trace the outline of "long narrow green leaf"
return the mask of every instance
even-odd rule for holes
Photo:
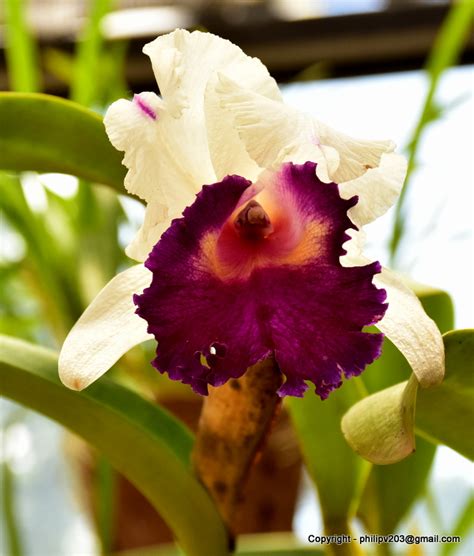
[[[305,462],[309,473],[317,488],[326,531],[330,533],[342,533],[348,531],[350,518],[355,514],[357,500],[361,493],[369,468],[369,464],[356,455],[349,447],[345,441],[340,428],[341,416],[362,397],[360,382],[356,379],[346,382],[325,401],[320,400],[310,389],[303,399],[292,398],[286,401],[299,438]]]
[[[22,92],[37,92],[40,88],[40,75],[38,61],[38,55],[36,45],[29,28],[27,24],[26,12],[27,2],[24,0],[5,0],[4,4],[6,15],[6,59],[8,70],[10,87],[13,91]]]
[[[171,527],[187,556],[227,556],[227,535],[223,524],[211,499],[192,474],[190,468],[190,453],[192,446],[192,436],[182,425],[160,408],[147,402],[136,394],[104,379],[81,393],[70,391],[59,382],[57,376],[57,358],[54,352],[12,338],[2,337],[0,347],[0,366],[2,374],[2,388],[4,395],[59,422],[81,436],[108,458],[110,462],[143,492]]]
[[[469,535],[473,535],[474,511],[474,496],[471,494],[465,504],[460,511],[454,526],[450,531],[450,535],[458,536],[464,539]],[[463,545],[453,543],[443,543],[440,553],[440,556],[449,556]]]
[[[375,534],[389,534],[394,532],[396,528],[412,506],[415,501],[422,493],[433,461],[436,448],[433,444],[417,436],[416,441],[416,452],[409,457],[395,464],[382,466],[374,465],[366,485],[357,513],[358,517],[362,520],[368,532]]]
[[[0,169],[19,171],[31,170],[43,172],[55,172],[71,174],[87,180],[111,186],[121,193],[126,194],[123,183],[126,170],[121,164],[122,155],[112,147],[107,138],[101,118],[97,114],[74,103],[53,96],[37,94],[0,93]]]

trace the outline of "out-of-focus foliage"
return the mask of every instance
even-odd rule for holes
[[[429,85],[424,104],[417,124],[407,148],[408,158],[408,172],[396,208],[396,212],[390,245],[390,250],[392,261],[396,260],[397,251],[404,234],[406,225],[405,221],[404,206],[406,197],[411,181],[412,172],[416,169],[418,147],[425,131],[430,124],[441,117],[443,109],[436,104],[436,92],[441,76],[445,70],[456,63],[462,51],[466,38],[472,29],[474,14],[474,2],[470,0],[460,0],[454,4],[435,41],[426,65],[426,69]]]
[[[310,388],[302,399],[291,399],[286,402],[300,440],[307,469],[317,488],[326,532],[336,534],[348,533],[350,529],[350,521],[354,516],[370,466],[349,447],[341,433],[340,422],[345,412],[365,395],[365,389],[361,380],[355,379],[345,383],[341,388],[331,394],[331,404],[318,398]]]
[[[59,381],[57,370],[57,357],[55,352],[3,336],[0,340],[0,363],[4,381],[3,390],[8,397],[57,421],[83,437],[103,454],[148,497],[173,530],[182,547],[189,556],[200,556],[204,554],[227,555],[227,533],[214,505],[202,486],[191,472],[190,456],[192,445],[192,435],[176,420],[155,404],[151,404],[130,390],[106,380],[99,381],[81,394],[65,388]]]
[[[0,171],[0,208],[2,212],[2,234],[12,248],[2,253],[0,272],[1,332],[46,345],[59,347],[69,330],[94,296],[117,272],[130,264],[119,242],[119,230],[127,223],[125,214],[116,194],[105,188],[93,186],[86,181],[77,182],[72,194],[59,194],[43,183],[49,182],[47,178],[33,173],[16,175]],[[72,107],[66,100],[26,95],[22,97],[30,106],[7,106],[11,97],[5,94],[2,114],[1,139],[10,145],[2,143],[1,156],[11,158],[0,166],[4,169],[15,169],[12,158],[21,164],[16,169],[27,169],[22,163],[35,157],[35,163],[28,167],[33,170],[68,171],[85,180],[115,182],[117,189],[123,193],[122,178],[125,172],[120,163],[120,154],[111,147],[104,132],[100,116],[78,105]],[[127,94],[124,82],[124,57],[126,45],[123,41],[105,46],[100,30],[100,16],[104,14],[109,2],[90,2],[97,15],[88,23],[84,39],[78,46],[75,57],[62,57],[62,76],[71,90],[71,96],[100,112],[112,101]],[[36,45],[30,34],[25,15],[26,2],[9,0],[7,4],[8,30],[6,51],[11,89],[21,94],[39,92],[40,86]],[[101,479],[97,484],[101,515],[98,531],[104,552],[109,552],[109,525],[113,516],[112,500],[113,492],[106,487],[114,481],[111,466],[102,464]],[[10,546],[17,545],[21,554],[14,501],[15,484],[13,475],[8,488],[3,489],[2,502],[9,519],[5,524],[6,539]],[[149,357],[140,348],[120,363],[123,370],[145,367]],[[92,171],[89,155],[97,161],[98,166]],[[90,63],[96,68],[94,80],[88,70]],[[139,389],[147,380],[141,380],[134,387]],[[48,67],[54,73],[54,63]],[[72,162],[76,167],[67,169]],[[78,81],[87,80],[82,86]]]
[[[41,83],[39,68],[39,58],[35,42],[29,31],[24,11],[25,3],[20,0],[5,0],[4,6],[8,23],[6,30],[6,59],[11,89],[13,90],[27,92],[34,92],[40,89]]]

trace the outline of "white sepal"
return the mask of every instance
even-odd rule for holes
[[[71,389],[82,390],[109,370],[123,354],[136,345],[153,337],[147,333],[147,322],[136,315],[133,300],[133,294],[142,292],[151,282],[151,273],[142,265],[137,265],[114,277],[95,298],[72,328],[63,345],[59,358],[59,375],[62,382]]]
[[[441,334],[436,324],[425,312],[418,298],[405,284],[402,278],[393,271],[383,268],[381,273],[374,276],[374,284],[386,290],[387,296],[388,308],[382,320],[376,326],[387,336],[406,358],[421,386],[426,387],[434,386],[442,382],[445,371],[445,361],[444,346]]]

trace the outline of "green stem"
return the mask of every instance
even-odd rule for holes
[[[405,232],[405,220],[404,216],[406,197],[411,181],[411,176],[416,166],[419,144],[427,127],[433,120],[433,114],[435,110],[435,96],[440,78],[446,69],[456,63],[461,53],[468,35],[474,13],[474,2],[470,0],[461,0],[454,4],[443,24],[432,49],[427,62],[426,68],[430,81],[423,108],[408,148],[408,166],[406,179],[401,191],[396,210],[392,235],[389,246],[391,262],[394,263],[400,244]]]
[[[100,56],[103,46],[104,39],[101,30],[101,25],[102,19],[110,9],[114,0],[95,0],[89,2],[90,12],[87,24],[85,28],[84,33],[77,45],[74,75],[70,96],[72,100],[84,105],[89,106],[96,101],[97,86],[100,81]]]
[[[5,10],[7,23],[6,28],[6,49],[5,53],[9,77],[9,82],[11,90],[19,92],[37,92],[40,88],[40,76],[37,49],[36,45],[26,21],[25,12],[26,2],[23,0],[6,0],[5,5]]]
[[[6,535],[6,542],[9,556],[22,556],[23,551],[19,529],[17,526],[17,521],[15,503],[15,477],[8,463],[2,463],[2,511]]]

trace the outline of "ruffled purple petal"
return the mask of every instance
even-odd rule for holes
[[[380,354],[382,335],[362,332],[364,326],[378,322],[385,312],[385,292],[372,285],[372,277],[381,270],[378,263],[360,267],[344,268],[338,260],[344,252],[342,245],[348,238],[346,230],[353,225],[346,214],[357,199],[344,200],[340,198],[337,185],[321,183],[315,175],[315,163],[301,165],[286,164],[276,173],[267,172],[256,185],[238,176],[229,176],[220,182],[203,188],[193,205],[185,210],[181,219],[175,220],[152,251],[146,264],[153,274],[151,286],[134,298],[138,314],[147,320],[149,332],[155,335],[158,345],[154,366],[174,379],[191,385],[197,393],[206,394],[208,385],[218,386],[243,374],[249,366],[273,354],[286,380],[278,394],[302,396],[306,388],[305,380],[313,382],[319,396],[323,399],[347,377],[357,375]]]

